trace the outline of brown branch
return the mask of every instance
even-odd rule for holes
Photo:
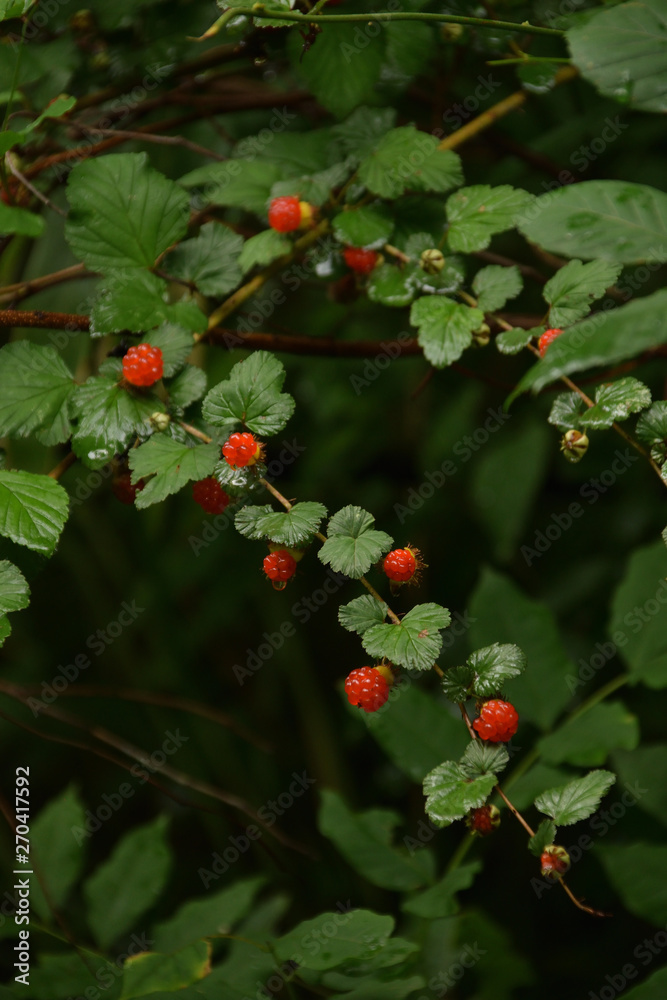
[[[36,292],[66,281],[82,278],[97,277],[93,272],[87,271],[84,264],[76,264],[45,276],[14,283],[0,288],[0,302],[14,302],[29,296]]]
[[[62,329],[85,332],[89,330],[89,317],[84,315],[49,312],[41,310],[21,310],[8,309],[0,311],[0,328],[10,327],[23,328]]]

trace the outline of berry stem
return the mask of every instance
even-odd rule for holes
[[[76,461],[77,457],[73,451],[70,451],[48,474],[49,477],[56,480]]]
[[[526,822],[521,814],[511,802],[501,788],[500,785],[496,785],[494,791],[498,794],[515,817],[531,837],[535,835],[530,825]]]
[[[179,421],[179,425],[188,433],[192,436],[200,440],[204,443],[208,444],[212,442],[212,438],[192,425],[182,421]]]

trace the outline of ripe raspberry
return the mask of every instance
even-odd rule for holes
[[[143,490],[145,484],[142,478],[135,485],[131,481],[131,476],[129,472],[125,472],[116,476],[112,481],[112,490],[115,496],[121,503],[129,505],[134,504],[137,492]]]
[[[294,196],[286,196],[276,198],[272,200],[269,208],[268,215],[269,225],[275,230],[282,233],[286,233],[298,229],[302,221],[302,211],[301,204],[298,198]]]
[[[555,845],[551,845],[546,847],[540,858],[542,876],[553,881],[559,880],[569,869],[571,862],[568,852],[562,847]]]
[[[500,823],[500,811],[493,805],[487,805],[471,810],[466,818],[466,824],[472,833],[481,836],[486,836],[492,833]]]
[[[378,261],[379,256],[376,251],[362,248],[352,247],[346,247],[343,251],[343,256],[346,263],[350,269],[359,274],[364,275],[369,274],[375,267]]]
[[[263,561],[263,569],[268,578],[275,583],[284,583],[290,579],[294,574],[296,570],[296,561],[290,552],[285,549],[281,549],[267,555]]]
[[[539,339],[538,343],[539,353],[543,359],[549,346],[563,331],[561,328],[553,328],[545,331]]]
[[[393,581],[402,583],[410,581],[414,576],[418,567],[417,554],[417,550],[409,548],[392,550],[383,560],[383,569],[388,578]]]
[[[345,684],[345,690],[349,703],[358,706],[367,712],[374,712],[383,706],[389,697],[389,685],[383,675],[379,672],[379,668],[363,667],[353,670],[347,677]]]
[[[211,476],[202,480],[194,482],[192,488],[192,495],[195,502],[200,505],[206,513],[214,515],[222,513],[232,500],[220,485],[218,481],[215,477]]]
[[[478,718],[474,720],[473,727],[482,739],[492,742],[508,742],[516,732],[518,727],[518,715],[511,703],[496,699],[485,702],[482,707]]]
[[[134,385],[143,387],[152,385],[163,376],[163,358],[161,349],[147,344],[140,344],[129,348],[123,359],[122,365],[123,375],[126,381]]]
[[[231,435],[222,448],[222,454],[230,466],[240,468],[255,464],[257,460],[261,455],[262,449],[261,444],[257,442],[253,434],[247,432],[237,433]]]

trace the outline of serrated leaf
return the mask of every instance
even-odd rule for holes
[[[301,923],[273,943],[274,953],[280,961],[294,961],[307,969],[322,970],[336,967],[352,959],[370,958],[384,947],[394,928],[393,917],[376,914],[369,910],[355,909],[347,912],[327,912]],[[313,947],[312,942],[327,942],[322,946]],[[333,926],[338,930],[335,934],[327,933]]]
[[[351,173],[353,160],[349,159],[332,165],[323,170],[307,175],[302,175],[282,181],[278,181],[271,189],[271,198],[291,195],[314,206],[319,207],[330,199],[333,191],[341,187]]]
[[[293,397],[280,391],[285,379],[284,367],[273,355],[264,351],[258,351],[233,367],[228,379],[213,387],[204,399],[202,412],[205,420],[210,424],[230,432],[240,424],[247,426],[251,432],[267,436],[277,434],[284,427],[294,411],[295,403]]]
[[[641,414],[636,427],[636,435],[639,440],[651,445],[660,444],[667,441],[667,401],[660,400],[653,403],[647,411]]]
[[[653,689],[664,688],[667,684],[667,650],[665,620],[665,613],[662,609],[667,588],[667,555],[662,540],[657,540],[650,544],[636,549],[631,555],[622,578],[615,590],[611,606],[611,615],[607,629],[608,635],[614,639],[614,650],[618,641],[622,649],[622,655],[632,677]],[[649,609],[660,605],[660,613],[651,614]]]
[[[166,300],[168,289],[166,281],[147,271],[116,270],[98,285],[97,296],[91,310],[90,319],[91,334],[95,336],[127,330],[138,332],[152,330],[161,324],[177,325],[195,332],[203,332],[207,325],[206,318],[194,301],[187,300],[171,303]]]
[[[28,584],[20,570],[7,560],[0,560],[0,616],[4,616],[7,612],[21,610],[29,605],[30,589]]]
[[[163,267],[171,275],[182,280],[194,283],[202,294],[208,296],[223,296],[234,290],[241,281],[242,273],[239,263],[239,256],[243,247],[243,238],[223,225],[211,221],[202,226],[197,236],[181,243],[171,252],[164,262]]]
[[[469,743],[459,763],[460,770],[467,778],[473,778],[479,775],[491,773],[496,775],[506,768],[509,761],[509,754],[504,746],[490,745],[476,738]]]
[[[411,306],[410,323],[419,329],[418,340],[426,358],[434,367],[441,368],[451,364],[459,358],[463,352],[472,342],[472,332],[480,327],[484,320],[483,311],[456,303],[442,296],[422,296]]]
[[[204,196],[207,201],[215,205],[237,207],[264,217],[273,184],[283,178],[284,172],[280,164],[270,162],[263,158],[256,160],[236,158],[195,169],[180,179],[179,183],[187,188],[205,186]]]
[[[187,444],[182,444],[162,434],[155,434],[144,444],[130,452],[129,463],[132,474],[132,482],[137,483],[140,479],[152,476],[141,491],[137,494],[135,502],[137,508],[143,509],[178,491],[188,482],[204,479],[211,474],[219,457],[219,450],[216,444],[201,444],[191,447]]]
[[[388,207],[380,203],[372,205],[353,207],[336,215],[332,221],[333,232],[336,239],[345,244],[357,247],[374,248],[380,247],[389,240],[394,228],[394,222]]]
[[[11,634],[11,626],[9,620],[6,616],[0,616],[0,648],[3,646],[5,641]]]
[[[404,849],[400,850],[392,844],[395,829],[401,821],[400,815],[391,810],[373,809],[359,813],[349,809],[343,800],[336,792],[324,789],[321,793],[321,803],[318,815],[318,826],[320,833],[331,840],[352,868],[374,885],[396,891],[407,891],[418,888],[431,881],[433,874],[433,859],[429,852],[415,852],[411,855]]]
[[[359,166],[359,179],[371,192],[385,198],[396,199],[407,190],[445,192],[461,184],[463,180],[460,158],[454,152],[439,150],[437,137],[419,131],[412,126],[405,126],[387,132],[370,155]]]
[[[449,625],[451,618],[448,610],[434,603],[427,603],[414,606],[398,623],[375,625],[365,632],[362,642],[365,650],[371,655],[379,658],[384,656],[392,663],[404,666],[409,669],[426,670],[431,668],[442,648],[442,637],[439,631]]]
[[[182,326],[170,323],[165,323],[156,329],[152,330],[143,337],[140,342],[148,344],[155,347],[159,347],[162,353],[164,376],[169,377],[174,376],[183,366],[187,358],[192,351],[194,346],[192,331]]]
[[[197,941],[175,952],[168,954],[150,951],[144,951],[129,957],[124,964],[123,969],[122,991],[119,1000],[134,1000],[139,997],[154,996],[162,991],[164,995],[180,991],[206,977],[211,971],[211,945],[205,941]]]
[[[220,484],[231,497],[240,498],[253,491],[263,488],[257,479],[266,472],[266,467],[259,463],[249,467],[235,468],[231,466],[223,458],[214,467],[213,474]]]
[[[367,287],[367,295],[370,300],[390,307],[404,307],[411,303],[415,295],[417,287],[415,277],[419,270],[414,264],[408,264],[401,267],[385,263],[373,269],[369,277]]]
[[[381,33],[374,37],[364,36],[364,47],[362,55],[358,45],[359,28],[353,24],[339,24],[329,23],[317,38],[317,42],[308,51],[304,51],[303,40],[297,31],[290,32],[287,41],[287,50],[295,73],[304,81],[311,92],[324,107],[338,118],[343,118],[365,101],[373,96],[374,86],[380,74],[384,51],[384,39]]]
[[[325,565],[330,565],[333,570],[353,578],[361,578],[378,559],[390,549],[393,541],[389,535],[373,528],[374,518],[370,513],[356,506],[348,505],[332,516],[328,525],[327,540],[319,551],[318,556]]]
[[[579,394],[575,392],[558,394],[554,402],[547,421],[564,431],[570,429],[578,429],[582,415],[586,412],[587,408],[585,403]]]
[[[75,255],[94,271],[106,272],[110,269],[151,268],[159,255],[185,235],[189,216],[189,197],[176,184],[148,165],[147,153],[108,154],[100,159],[85,160],[75,165],[69,175],[67,191],[70,208],[65,231],[67,240]]]
[[[207,387],[207,374],[200,368],[189,364],[167,386],[170,405],[182,410],[203,396]]]
[[[558,188],[536,199],[530,211],[517,226],[527,239],[548,251],[570,257],[589,259],[601,258],[619,263],[631,263],[645,260],[664,261],[667,257],[667,193],[643,184],[614,180],[591,180]]]
[[[436,919],[453,916],[459,909],[455,894],[460,891],[469,888],[473,883],[475,877],[482,868],[481,862],[475,861],[460,866],[444,876],[438,883],[422,892],[406,900],[401,906],[404,911],[426,919]]]
[[[603,797],[616,779],[616,775],[604,770],[593,770],[582,778],[576,779],[563,786],[545,791],[535,801],[535,806],[539,811],[552,818],[557,826],[568,826],[588,817],[594,813]]]
[[[474,692],[479,696],[485,697],[502,690],[507,682],[519,676],[524,671],[526,664],[526,657],[522,650],[514,644],[495,644],[475,651],[468,659],[467,663],[475,672]]]
[[[318,502],[301,502],[293,506],[290,511],[276,513],[270,505],[260,506],[246,506],[236,514],[235,523],[237,530],[246,537],[257,540],[266,538],[277,544],[292,547],[301,545],[311,540],[326,515],[326,508]]]
[[[61,485],[47,475],[39,475],[23,471],[0,470],[0,533],[18,544],[48,556],[54,551],[68,515],[69,501],[67,493]]]
[[[498,350],[503,354],[512,355],[518,354],[531,340],[536,333],[536,329],[526,330],[522,328],[513,328],[513,329],[499,333],[495,339],[495,344]],[[537,328],[538,335],[544,332],[544,328]]]
[[[48,445],[64,442],[72,435],[68,412],[68,403],[76,387],[71,373],[57,352],[50,346],[36,345],[26,339],[7,344],[0,351],[0,437],[12,435],[25,436],[38,429],[44,429],[42,439]]]
[[[651,405],[651,393],[647,386],[632,377],[626,377],[615,382],[601,387],[596,391],[596,405],[586,410],[580,418],[580,426],[593,429],[602,429],[611,427],[614,422],[624,420],[632,413],[638,412]]]
[[[338,614],[338,619],[341,625],[349,631],[362,635],[370,628],[375,625],[384,623],[387,611],[387,604],[371,595],[367,594],[353,600],[339,609]]]
[[[517,265],[508,266],[490,265],[478,271],[473,280],[472,287],[476,297],[478,308],[485,312],[493,312],[503,307],[507,301],[519,295],[523,287],[523,279]]]
[[[548,819],[541,821],[535,834],[529,838],[528,844],[528,848],[533,855],[539,858],[546,847],[554,844],[556,835],[556,824],[551,820]]]
[[[423,783],[424,792],[426,796],[425,810],[432,822],[441,827],[447,826],[456,820],[461,819],[473,808],[477,808],[484,804],[497,782],[496,776],[492,773],[483,774],[473,779],[464,774],[458,764],[451,761],[446,761],[427,775]]]
[[[464,702],[472,696],[472,686],[475,675],[473,670],[468,666],[459,666],[446,671],[442,681],[442,685],[445,695],[453,702],[459,704]]]
[[[620,701],[600,703],[585,713],[566,720],[559,728],[540,739],[537,748],[544,762],[556,764],[565,763],[586,767],[593,767],[603,765],[611,751],[616,749],[633,750],[638,746],[640,733],[637,718]]]
[[[90,378],[78,388],[72,399],[72,411],[78,418],[78,426],[72,439],[72,447],[77,456],[90,468],[99,468],[106,464],[114,455],[125,450],[135,435],[145,435],[151,432],[150,416],[155,412],[164,410],[162,403],[152,392],[132,389],[128,386],[121,384],[121,362],[112,358],[100,369],[101,374]]]
[[[0,201],[0,236],[6,236],[14,234],[35,238],[43,233],[45,225],[44,219],[32,211],[19,207],[6,205]]]
[[[343,122],[333,126],[332,131],[337,138],[346,154],[354,157],[358,163],[375,148],[382,137],[394,126],[397,115],[397,111],[393,108],[387,107],[359,107]]]
[[[487,248],[492,236],[513,227],[517,219],[534,200],[534,196],[520,189],[515,189],[508,185],[493,187],[486,185],[477,185],[461,189],[447,199],[446,208],[449,225],[447,240],[451,250],[469,253]]]
[[[558,271],[544,286],[543,293],[545,301],[550,304],[549,323],[550,327],[567,327],[588,314],[591,304],[603,295],[608,287],[614,284],[622,270],[622,265],[603,260],[596,260],[586,264],[574,258]]]
[[[239,265],[244,275],[255,266],[263,267],[290,253],[292,246],[291,241],[285,236],[273,229],[267,229],[245,241],[239,259]]]

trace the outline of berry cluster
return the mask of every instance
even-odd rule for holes
[[[248,432],[238,432],[232,434],[222,448],[222,455],[230,466],[237,468],[246,467],[255,464],[262,454],[262,446],[255,438],[253,434]]]
[[[265,557],[263,561],[263,568],[266,575],[272,582],[284,584],[295,574],[297,563],[292,553],[285,549],[277,549]]]
[[[215,477],[211,476],[193,483],[192,490],[192,495],[195,502],[200,505],[205,512],[209,514],[216,515],[222,513],[232,500],[221,486]]]
[[[419,551],[410,547],[405,548],[393,550],[386,555],[383,561],[383,569],[388,578],[392,581],[398,583],[403,583],[411,581],[422,564],[419,560]]]
[[[129,348],[123,358],[122,366],[123,376],[128,383],[141,387],[151,386],[163,376],[163,357],[161,349],[144,343]]]
[[[495,806],[490,804],[486,804],[478,808],[472,809],[466,818],[466,824],[471,832],[479,836],[486,836],[490,834],[497,828],[500,823],[500,810]]]
[[[384,705],[388,699],[390,687],[393,683],[393,674],[387,666],[371,667],[366,666],[353,670],[348,676],[345,683],[345,692],[350,704],[358,706],[366,712],[375,712]]]
[[[278,232],[285,233],[294,231],[311,221],[313,214],[312,206],[308,203],[301,201],[295,196],[282,196],[272,200],[268,212],[269,226]]]
[[[353,271],[361,275],[367,275],[375,268],[379,260],[379,256],[376,251],[368,249],[350,246],[343,249],[343,257],[348,267]]]
[[[493,699],[484,703],[481,709],[480,714],[473,722],[473,727],[482,739],[493,743],[502,742],[508,742],[516,732],[518,727],[518,714],[511,704],[499,699]]]

